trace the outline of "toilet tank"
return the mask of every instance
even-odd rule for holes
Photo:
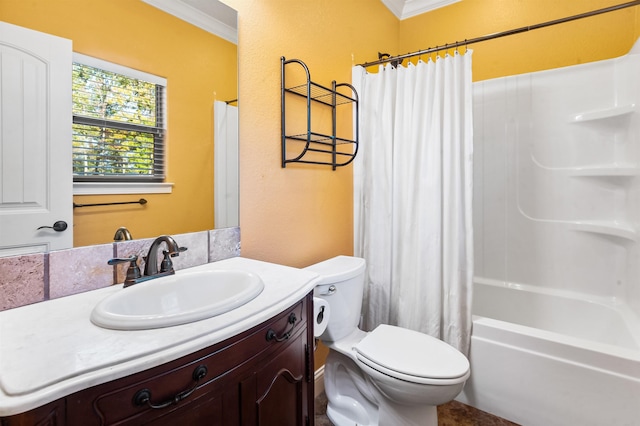
[[[357,328],[360,320],[364,285],[365,269],[366,264],[364,259],[350,256],[338,256],[310,266],[304,269],[317,273],[320,278],[314,290],[314,297],[318,297],[326,300],[330,308],[330,318],[325,332],[320,336],[321,340],[329,342],[336,341],[348,335]]]

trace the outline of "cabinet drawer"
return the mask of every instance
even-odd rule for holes
[[[89,425],[94,424],[138,424],[143,417],[145,422],[151,419],[166,416],[186,405],[200,406],[205,405],[201,401],[217,399],[216,394],[221,396],[243,376],[253,369],[260,360],[274,354],[286,343],[306,330],[307,312],[311,299],[307,297],[271,319],[239,335],[205,349],[158,367],[153,368],[119,380],[90,388],[67,397],[68,416],[69,424]],[[167,405],[162,408],[152,408],[149,404],[158,406]]]

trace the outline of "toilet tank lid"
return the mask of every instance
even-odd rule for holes
[[[334,283],[347,280],[356,276],[364,271],[366,263],[364,259],[356,257],[341,255],[307,267],[303,269],[319,274],[321,279],[317,282],[318,285]]]

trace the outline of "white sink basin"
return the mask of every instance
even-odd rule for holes
[[[97,304],[91,314],[91,321],[99,327],[122,330],[140,330],[173,326],[201,320],[228,312],[245,304],[255,298],[262,292],[264,285],[259,276],[249,272],[238,270],[206,270],[194,271],[182,270],[176,274],[139,283],[110,295]]]

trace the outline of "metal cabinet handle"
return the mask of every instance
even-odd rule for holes
[[[64,221],[57,221],[52,225],[54,226],[41,226],[37,228],[37,230],[44,229],[52,229],[57,232],[61,232],[66,230],[68,226],[66,222]]]
[[[289,339],[291,333],[295,327],[295,324],[297,320],[295,313],[291,312],[288,318],[288,323],[292,326],[279,337],[278,337],[276,332],[272,329],[268,329],[266,336],[266,340],[269,341],[275,340],[277,342],[281,342]]]
[[[148,388],[142,389],[136,392],[133,398],[133,404],[136,406],[142,406],[146,405],[153,409],[160,409],[165,408],[171,405],[176,404],[190,396],[197,388],[199,381],[205,377],[208,371],[206,365],[200,365],[193,372],[192,377],[195,382],[191,387],[183,391],[177,393],[173,398],[157,404],[151,403],[151,392]]]

